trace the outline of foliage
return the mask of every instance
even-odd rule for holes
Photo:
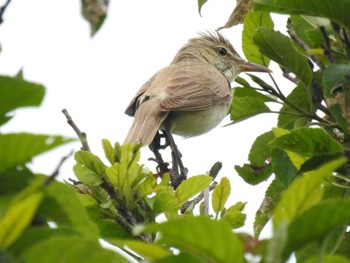
[[[267,66],[275,62],[282,70],[271,75],[271,85],[251,74],[248,81],[239,77],[229,113],[233,124],[259,114],[275,112],[278,116],[277,126],[257,137],[253,143],[246,164],[234,166],[236,171],[248,184],[256,185],[268,179],[271,181],[255,217],[254,236],[232,230],[245,225],[244,203],[228,204],[231,191],[230,180],[223,176],[219,183],[214,180],[221,165],[217,164],[208,174],[192,176],[174,189],[169,185],[169,174],[160,177],[139,163],[140,151],[139,144],[113,145],[106,139],[101,141],[107,163],[87,149],[76,152],[74,170],[77,180],[70,184],[53,180],[57,173],[47,176],[33,173],[26,165],[33,157],[73,140],[57,136],[22,133],[0,134],[0,260],[6,262],[101,262],[248,262],[249,255],[262,262],[286,262],[293,253],[298,262],[350,262],[350,235],[348,230],[350,219],[349,187],[350,183],[349,157],[350,111],[349,107],[350,45],[349,37],[350,23],[347,13],[350,7],[347,0],[332,1],[325,0],[313,1],[291,0],[256,0],[252,2],[241,0],[224,27],[229,27],[245,19],[242,40],[243,50],[248,60]],[[11,119],[10,114],[19,107],[39,106],[44,96],[44,86],[23,80],[20,76],[14,77],[0,76],[0,126]],[[84,10],[101,10],[99,18],[90,12],[93,34],[99,29],[105,16],[108,1],[82,1]],[[288,15],[287,36],[273,29],[272,11]],[[287,93],[273,77],[279,73],[294,84],[294,88]],[[270,237],[262,241],[259,235],[268,222],[272,222],[273,229]],[[112,252],[99,244],[99,240],[104,240],[115,248]],[[198,1],[199,13],[207,1]],[[277,112],[272,110],[271,103],[280,107]],[[161,217],[163,222],[157,223]]]

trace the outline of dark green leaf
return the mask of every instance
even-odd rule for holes
[[[254,185],[261,183],[262,181],[266,181],[270,176],[272,173],[272,171],[270,167],[265,165],[261,167],[254,167],[249,164],[244,164],[242,167],[237,165],[234,166],[234,167],[236,171],[243,180],[249,184]]]
[[[247,96],[241,97],[234,95],[232,101],[229,111],[230,115],[230,119],[235,123],[249,118],[262,113],[270,112],[270,110],[265,104],[266,99],[264,98]]]
[[[287,14],[304,14],[314,16],[319,16],[326,17],[341,24],[349,29],[350,29],[350,18],[347,11],[350,10],[350,2],[347,0],[338,0],[335,2],[332,0],[319,0],[315,1],[293,0],[254,0],[254,10],[261,11],[275,12]]]
[[[335,140],[328,134],[322,129],[316,128],[298,128],[300,129],[293,130],[289,133],[278,137],[273,140],[269,145],[272,147],[274,147],[292,152],[307,158],[318,155],[329,154],[340,152],[344,150],[342,145]]]
[[[161,235],[160,239],[157,243],[166,245],[177,248],[184,252],[188,253],[202,260],[202,262],[233,262],[237,263],[244,262],[243,253],[243,247],[238,238],[231,230],[230,226],[225,221],[214,221],[206,217],[183,217],[183,218],[159,224],[153,224],[145,227],[145,231],[153,233],[159,232]]]
[[[6,114],[11,111],[17,108],[31,106],[39,106],[41,103],[45,93],[45,89],[42,85],[25,81],[19,78],[13,78],[5,76],[0,76],[0,125],[6,122],[10,118]]]
[[[337,65],[331,65],[324,70],[323,79],[323,92],[325,97],[326,103],[331,113],[334,118],[338,123],[345,133],[350,134],[350,64],[345,65],[343,64],[339,64]]]
[[[6,195],[13,194],[21,190],[28,185],[33,178],[34,178],[33,173],[25,166],[19,165],[2,173],[0,173],[0,195]]]
[[[271,155],[271,149],[268,145],[268,143],[274,139],[274,135],[272,131],[269,131],[257,137],[252,146],[249,153],[249,157],[248,158],[251,164],[252,165],[258,167],[264,166]]]
[[[280,182],[279,178],[275,178],[269,186],[266,191],[265,196],[258,210],[257,210],[254,222],[254,235],[257,239],[258,238],[262,230],[266,224],[272,217],[273,211],[276,205],[280,199],[280,197],[285,188],[284,184]]]
[[[297,128],[300,121],[302,117],[302,114],[293,108],[286,104],[285,103],[281,109],[280,108],[280,113],[278,117],[278,127],[284,128],[290,130]],[[304,86],[300,83],[297,87],[293,89],[291,93],[286,98],[289,102],[299,109],[307,113],[311,113],[312,112],[311,108],[311,104],[309,100],[308,95]]]
[[[259,46],[262,53],[270,58],[283,67],[287,68],[288,70],[292,72],[303,82],[307,88],[311,82],[312,76],[312,72],[309,65],[307,60],[307,56],[300,51],[300,49],[297,49],[290,38],[278,32],[265,28],[259,28],[254,35],[254,43]]]
[[[271,152],[272,162],[271,167],[272,165],[272,169],[276,176],[280,181],[282,183],[286,186],[288,186],[292,181],[295,177],[298,171],[296,167],[293,163],[290,158],[284,150],[274,148]]]
[[[73,139],[66,138],[59,136],[42,135],[38,135],[26,133],[17,133],[15,134],[0,134],[0,173],[5,171],[18,165],[24,164],[29,161],[35,156],[52,149],[63,144],[73,141]]]
[[[274,25],[269,13],[263,12],[249,12],[245,18],[244,22],[244,26],[242,34],[242,49],[246,58],[250,61],[258,64],[268,66],[270,61],[268,57],[264,56],[259,49],[259,47],[255,45],[253,40],[253,36],[258,27],[264,27],[272,29]]]
[[[336,255],[325,255],[327,256],[323,256],[320,260],[320,257],[315,257],[309,260],[303,262],[306,263],[317,263],[321,261],[323,263],[350,263],[350,261],[343,257]]]

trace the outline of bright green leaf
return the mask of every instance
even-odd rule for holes
[[[246,203],[241,202],[237,202],[236,204],[228,208],[224,215],[223,220],[225,220],[230,224],[232,228],[238,228],[244,226],[244,225],[246,218],[246,214],[242,212],[246,204]]]
[[[16,239],[18,239],[23,232],[30,224],[44,196],[43,189],[43,180],[38,180],[33,183],[20,192],[16,194],[14,198],[12,199],[5,212],[0,219],[0,250],[4,250],[8,248]]]
[[[225,221],[214,221],[206,217],[183,217],[183,218],[159,224],[154,224],[147,226],[144,231],[154,233],[158,232],[161,234],[157,244],[163,244],[180,249],[183,252],[188,253],[202,260],[202,262],[231,262],[240,263],[244,262],[243,253],[243,247],[239,239],[232,231],[230,226]]]
[[[346,258],[336,255],[325,255],[327,256],[323,256],[321,260],[319,257],[315,257],[306,261],[303,262],[305,263],[317,263],[321,261],[323,263],[350,263],[350,260],[346,259]]]
[[[22,257],[25,262],[47,263],[48,262],[54,263],[63,262],[73,262],[96,263],[96,262],[113,263],[117,262],[123,263],[130,262],[114,251],[102,248],[97,241],[88,240],[84,237],[80,236],[61,236],[57,237],[53,236],[28,248],[23,254]]]
[[[40,135],[25,133],[14,133],[12,134],[0,134],[0,173],[5,171],[18,165],[24,164],[29,161],[35,156],[69,142],[73,141],[73,139],[65,138],[60,136]]]
[[[175,193],[176,197],[180,204],[182,204],[195,195],[199,193],[209,186],[212,180],[212,177],[205,175],[196,175],[198,176],[193,176],[183,181],[182,182],[176,189]]]
[[[116,158],[115,154],[115,150],[114,150],[112,145],[111,144],[107,139],[103,139],[102,141],[102,145],[103,147],[104,153],[107,159],[110,163],[112,166],[115,162]]]
[[[270,61],[268,57],[264,56],[259,49],[254,43],[253,36],[258,27],[265,27],[271,29],[273,29],[274,24],[270,17],[269,13],[263,12],[254,12],[250,11],[246,16],[244,22],[244,26],[242,34],[242,49],[246,58],[250,61],[258,64],[268,66]]]
[[[73,166],[73,170],[75,175],[79,180],[81,182],[88,186],[97,186],[101,184],[102,182],[102,180],[99,175],[98,175],[93,171],[88,168],[87,167],[80,164],[76,164]]]
[[[291,185],[286,189],[281,198],[274,212],[274,218],[273,222],[275,228],[282,223],[285,222],[288,224],[305,211],[311,207],[317,204],[321,201],[323,194],[324,189],[322,186],[324,183],[326,178],[330,176],[332,172],[340,167],[346,163],[345,157],[337,160],[328,163],[315,170],[306,173],[302,176],[295,179]]]
[[[215,212],[217,214],[223,210],[230,194],[231,188],[230,181],[225,177],[223,177],[220,182],[214,189],[212,196],[212,205],[213,209]]]
[[[100,158],[88,151],[87,151],[82,150],[75,153],[75,159],[77,163],[82,165],[93,172],[97,175],[101,176],[102,175],[105,173],[106,167],[100,159]]]
[[[203,6],[208,0],[198,0],[198,11],[201,16],[201,10]]]
[[[306,211],[297,218],[292,221],[288,230],[288,242],[285,251],[285,256],[289,255],[293,251],[312,241],[320,241],[328,235],[328,234],[342,226],[345,226],[350,221],[350,200],[338,200],[336,201],[331,201],[322,203],[315,206]]]

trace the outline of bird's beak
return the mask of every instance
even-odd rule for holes
[[[242,72],[263,72],[272,73],[272,71],[266,67],[261,65],[256,64],[242,60],[243,61],[236,61],[237,65],[238,65]]]

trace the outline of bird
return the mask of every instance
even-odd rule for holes
[[[239,73],[251,71],[271,73],[267,67],[249,62],[241,58],[230,42],[220,32],[199,32],[197,37],[189,39],[185,45],[181,47],[169,65],[156,72],[137,92],[125,110],[126,115],[134,117],[133,122],[125,139],[124,143],[138,142],[143,146],[151,145],[158,130],[165,131],[169,135],[175,134],[186,138],[205,134],[217,126],[228,113],[232,97],[231,84]]]

